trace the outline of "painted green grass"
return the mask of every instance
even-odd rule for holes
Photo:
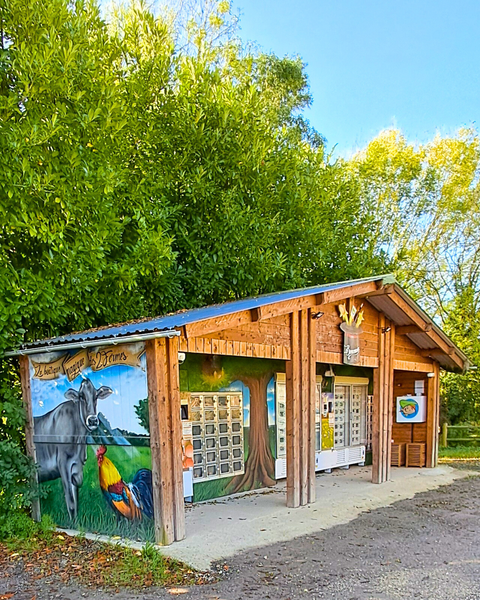
[[[480,447],[466,446],[458,446],[454,447],[439,447],[439,458],[464,459],[480,459]]]
[[[95,452],[96,447],[88,446],[87,451],[87,460],[84,466],[84,478],[83,485],[79,490],[79,508],[76,521],[72,521],[67,512],[61,480],[59,479],[42,484],[42,488],[48,495],[41,500],[43,514],[48,514],[58,526],[68,528],[144,541],[154,541],[154,521],[145,517],[140,522],[131,522],[121,516],[117,516],[107,503],[100,488],[98,477],[98,467]],[[151,469],[151,457],[150,448],[140,447],[108,446],[107,455],[116,467],[126,483],[130,482],[137,471],[141,468]]]

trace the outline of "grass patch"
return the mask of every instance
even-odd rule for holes
[[[464,459],[480,459],[480,447],[475,447],[458,446],[454,447],[439,447],[439,458]]]
[[[144,588],[152,586],[191,585],[209,583],[215,580],[212,574],[194,571],[184,564],[164,556],[152,545],[147,543],[141,551],[117,545],[88,540],[81,536],[73,537],[50,530],[43,531],[39,528],[36,535],[27,539],[12,537],[0,543],[0,571],[8,577],[8,573],[20,569],[28,573],[32,579],[54,578],[65,583],[80,583],[88,587],[101,588]]]

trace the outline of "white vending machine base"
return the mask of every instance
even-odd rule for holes
[[[315,471],[327,471],[335,468],[359,464],[365,462],[365,446],[357,446],[338,449],[324,450],[320,452],[316,452],[315,459]]]

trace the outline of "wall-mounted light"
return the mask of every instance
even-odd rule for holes
[[[433,372],[428,372],[427,375],[428,378],[433,378],[435,377],[435,373]]]
[[[178,360],[179,364],[181,364],[185,361],[186,357],[186,353],[182,352],[178,352]]]
[[[311,318],[314,320],[319,319],[324,315],[324,313],[320,311],[316,313],[312,312],[311,314]]]
[[[382,333],[387,333],[391,331],[391,327],[386,327],[382,328]]]

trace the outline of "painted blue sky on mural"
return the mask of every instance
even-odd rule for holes
[[[40,416],[52,410],[61,403],[66,401],[64,394],[70,388],[78,390],[83,379],[88,377],[97,389],[103,385],[110,387],[114,391],[108,398],[98,401],[97,410],[105,416],[113,427],[139,434],[145,434],[146,430],[141,427],[133,406],[148,396],[146,370],[146,356],[144,353],[140,359],[141,368],[122,365],[111,366],[99,371],[93,371],[89,366],[70,383],[65,375],[60,375],[57,379],[49,380],[41,380],[33,377],[33,369],[30,370],[32,375],[31,382],[32,404],[33,417]],[[48,355],[51,361],[59,356]]]

